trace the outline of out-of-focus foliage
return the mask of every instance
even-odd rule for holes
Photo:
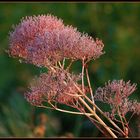
[[[24,98],[23,93],[27,90],[29,82],[35,75],[38,75],[42,72],[47,71],[43,68],[38,68],[30,64],[19,63],[17,59],[10,58],[4,50],[8,49],[9,44],[8,36],[12,26],[18,24],[21,18],[25,16],[44,14],[50,13],[63,19],[65,24],[73,25],[78,28],[79,31],[86,32],[90,35],[102,39],[105,45],[105,54],[95,61],[91,62],[90,67],[90,78],[92,82],[93,90],[99,86],[102,86],[107,80],[119,79],[123,78],[125,81],[130,80],[133,82],[138,84],[138,89],[132,97],[140,101],[140,89],[139,85],[140,81],[140,45],[139,47],[140,41],[140,3],[56,3],[52,2],[46,3],[37,3],[0,3],[0,136],[9,137],[7,136],[24,137],[33,137],[37,136],[44,137],[54,137],[58,136],[63,137],[90,136],[98,137],[96,136],[103,136],[91,122],[84,117],[72,115],[44,109],[32,107]],[[130,126],[134,133],[133,136],[138,136],[139,131],[137,127],[137,116],[135,116]],[[79,62],[73,66],[73,70],[77,71],[81,71],[79,68]],[[45,119],[42,124],[41,119]]]
[[[6,136],[13,137],[11,136],[18,137],[37,137],[52,136],[57,135],[57,132],[60,128],[61,127],[59,122],[58,119],[50,115],[50,113],[44,112],[42,112],[36,113],[36,110],[32,107],[27,104],[22,98],[23,98],[19,93],[15,93],[8,101],[8,105],[2,104],[1,105],[0,124],[0,136],[4,137],[4,136],[8,137]]]

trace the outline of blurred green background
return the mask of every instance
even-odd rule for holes
[[[19,63],[18,59],[11,58],[5,51],[9,46],[9,33],[13,24],[15,25],[19,23],[20,19],[25,16],[29,16],[49,13],[63,19],[65,24],[73,25],[78,28],[79,31],[88,33],[90,35],[95,38],[97,37],[103,40],[105,47],[104,49],[106,53],[96,60],[90,63],[89,71],[90,73],[90,78],[92,82],[93,90],[102,85],[109,80],[118,79],[131,80],[132,83],[137,83],[137,90],[131,97],[140,101],[140,89],[139,85],[140,81],[140,13],[140,3],[71,3],[56,3],[52,2],[44,3],[0,3],[0,137],[35,137],[39,136],[46,137],[96,137],[103,136],[93,124],[85,117],[67,114],[55,111],[38,108],[31,106],[24,98],[24,92],[27,91],[30,80],[35,76],[38,75],[46,69],[36,67],[30,64]],[[133,136],[140,136],[140,131],[137,126],[139,120],[137,116],[135,116],[130,124],[130,126],[133,131]],[[80,71],[78,64],[74,65],[73,69]]]

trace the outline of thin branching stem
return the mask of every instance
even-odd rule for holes
[[[77,89],[87,100],[87,101],[93,105],[105,118],[116,128],[124,135],[126,134],[113,122],[113,121],[103,113],[103,111],[97,106],[95,105],[97,104],[95,104],[84,94],[83,93],[78,86],[74,83],[74,84]]]
[[[130,122],[130,121],[134,115],[135,113],[134,111],[128,121],[128,125]]]
[[[74,61],[75,60],[71,60],[70,64],[67,66],[66,71],[68,71],[73,63]]]
[[[128,135],[129,129],[131,134],[131,129],[129,128],[128,123],[125,117],[125,115],[122,116],[125,122],[125,129],[126,137],[128,137]]]
[[[65,62],[66,58],[64,58],[62,64],[62,65],[63,70],[65,66]]]
[[[43,108],[55,110],[66,113],[78,115],[82,115],[93,116],[93,114],[91,113],[84,113],[72,111],[70,111],[62,109],[56,107],[52,104],[50,105],[53,107],[48,107],[44,105],[41,105],[37,107]]]
[[[108,132],[113,138],[117,138],[117,137],[112,131],[103,121],[95,112],[96,111],[93,111],[87,103],[80,97],[79,98],[79,99],[84,106],[90,111],[97,120],[97,121],[101,122],[100,123]]]
[[[110,127],[109,127],[111,130],[121,135],[122,134],[118,131]],[[89,118],[94,120],[92,121],[96,121],[95,122],[100,124],[98,121],[91,117]],[[87,117],[89,117],[88,115]]]
[[[84,57],[82,60],[82,89],[83,93],[85,93],[84,88],[84,67],[85,69],[84,62]]]
[[[126,134],[113,122],[113,121],[103,113],[103,111],[97,106],[96,105],[96,104],[91,101],[81,90],[75,83],[73,80],[74,87],[75,86],[76,87],[80,94],[82,94],[87,100],[87,101],[93,105],[105,118],[116,128],[124,135]],[[55,68],[57,69],[61,69],[57,67],[54,68],[54,67],[50,68],[54,71],[55,71]],[[72,80],[70,76],[69,75],[69,79]]]
[[[94,100],[93,94],[93,90],[92,90],[89,77],[88,70],[89,69],[85,68],[86,70],[86,75],[88,84],[90,91],[92,102],[95,103]],[[93,106],[94,111],[95,111],[95,107]]]
[[[118,106],[117,112],[118,110],[118,114],[120,118],[123,129],[125,132],[125,128],[124,124],[123,119],[120,112],[119,108]]]
[[[61,69],[62,68],[63,70],[63,67],[60,61],[58,61],[58,63]]]

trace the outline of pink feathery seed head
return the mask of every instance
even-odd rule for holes
[[[119,110],[122,115],[126,115],[127,112],[134,112],[134,113],[138,112],[139,104],[137,101],[129,100],[128,97],[131,94],[136,90],[136,84],[131,84],[130,81],[126,82],[122,80],[113,80],[112,82],[108,81],[109,82],[105,83],[105,86],[101,88],[100,86],[96,91],[94,98],[96,101],[100,101],[109,104],[111,108],[111,114],[109,115],[114,115],[118,112],[117,108],[119,107],[120,110]]]
[[[126,82],[122,80],[117,80],[119,81],[115,80],[114,81],[110,82],[112,83],[108,82],[108,85],[112,91],[117,93],[117,94],[123,98],[126,98],[136,90],[136,84],[133,84],[131,85],[130,81]]]
[[[22,58],[28,62],[38,66],[44,66],[46,67],[51,64],[55,64],[58,61],[62,60],[63,58],[74,59],[78,59],[83,60],[83,58],[85,58],[89,60],[98,58],[99,57],[104,53],[103,50],[104,45],[101,40],[97,39],[95,40],[91,37],[86,34],[82,33],[81,33],[75,28],[71,26],[64,26],[63,21],[53,16],[49,15],[39,15],[41,16],[26,17],[21,20],[21,23],[15,27],[14,31],[10,33],[10,46],[9,53],[13,56]]]
[[[124,102],[121,102],[120,107],[120,113],[125,116],[127,113],[128,112],[132,112],[138,115],[140,115],[140,103],[139,103],[135,100],[130,100],[126,98],[122,101]]]
[[[130,81],[126,82],[125,82],[122,80],[113,80],[112,82],[108,81],[109,82],[105,84],[105,87],[101,88],[101,87],[96,90],[95,98],[98,100],[105,101],[103,102],[114,104],[112,103],[117,103],[117,104],[121,103],[122,100],[126,98],[136,90],[136,84],[132,84],[131,86]]]
[[[41,16],[26,17],[21,20],[21,23],[15,27],[13,32],[10,33],[10,53],[12,56],[16,56],[21,57],[27,60],[31,56],[27,56],[31,54],[33,55],[33,50],[37,51],[37,49],[40,49],[43,45],[44,48],[44,39],[48,39],[45,37],[47,33],[52,32],[55,30],[62,30],[64,27],[63,21],[54,16],[48,15],[39,15]],[[53,41],[51,45],[54,43]],[[52,37],[51,40],[53,40]],[[40,48],[38,48],[39,46]],[[48,47],[48,44],[47,45]]]
[[[50,70],[48,74],[44,73],[41,74],[39,78],[34,79],[30,86],[30,90],[29,92],[25,94],[25,99],[26,97],[27,101],[34,105],[40,104],[45,101],[50,101],[65,104],[69,105],[74,102],[73,101],[77,99],[78,98],[74,95],[78,93],[78,91],[75,87],[73,83],[68,77],[68,75],[70,75],[76,84],[80,77],[76,75],[72,75],[66,72],[59,70],[55,71],[57,72],[51,72]],[[82,87],[78,84],[76,85],[80,88]]]
[[[81,54],[83,51],[83,56],[88,59],[91,60],[89,59],[94,59],[94,60],[98,58],[103,54],[104,54],[103,49],[104,45],[101,40],[100,40],[96,38],[96,39],[95,41],[92,37],[85,35],[83,35],[80,42],[81,44]]]
[[[64,57],[71,59],[75,59],[76,58],[75,53],[77,53],[76,50],[77,47],[78,49],[79,45],[79,40],[81,36],[81,33],[76,30],[78,29],[71,27],[73,26],[65,26],[65,28],[60,32],[59,33],[59,39],[58,41],[61,48],[61,50],[63,53]]]
[[[27,92],[25,95],[26,100],[32,104],[32,105],[37,106],[41,105],[43,101],[42,94],[43,93],[35,92]]]
[[[64,54],[64,57],[72,59],[78,59],[82,60],[84,58],[91,59],[95,59],[97,58],[104,53],[103,50],[104,45],[101,40],[97,39],[95,40],[91,37],[86,34],[82,33],[81,33],[75,28],[71,26],[65,26],[65,28],[60,32],[59,37],[59,43],[61,46],[62,50]]]
[[[57,33],[58,29],[57,31],[53,32],[55,31],[50,32],[46,32],[46,35],[41,36],[37,37],[36,38],[34,42],[33,46],[28,47],[29,51],[28,52],[28,58],[27,56],[28,61],[29,61],[34,64],[38,66],[43,66],[47,67],[49,65],[54,64],[58,61],[62,60],[63,59],[63,55],[58,46],[58,40],[57,42],[58,38],[57,35],[58,31]]]
[[[137,113],[135,114],[140,115],[140,103],[135,100],[133,101],[128,101],[130,102],[129,105],[130,103],[129,107],[129,111],[132,112]]]

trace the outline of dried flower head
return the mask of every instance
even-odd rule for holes
[[[71,26],[67,26],[60,32],[59,33],[59,39],[58,41],[61,47],[60,47],[63,53],[64,57],[68,58],[69,59],[80,59],[82,60],[83,58],[88,59],[95,59],[99,57],[99,56],[103,54],[102,50],[103,50],[104,45],[101,40],[97,39],[95,40],[91,37],[86,34],[82,33],[76,30],[78,29]]]
[[[53,32],[55,30],[61,30],[64,28],[63,21],[59,19],[58,20],[55,16],[47,15],[39,15],[41,16],[26,17],[22,19],[20,24],[16,26],[14,31],[10,33],[10,54],[13,56],[17,56],[23,58],[28,61],[34,64],[39,65],[45,65],[46,62],[44,61],[48,61],[46,57],[48,56],[48,49],[46,48],[49,48],[53,46],[53,42],[55,45],[55,43],[53,40],[53,35],[50,33]],[[47,44],[44,44],[48,41],[50,42]],[[48,44],[50,43],[51,41],[51,44]]]
[[[72,59],[81,59],[85,58],[89,60],[98,58],[98,57],[104,53],[102,51],[104,46],[101,40],[98,39],[94,40],[91,36],[90,38],[87,34],[83,34],[77,31],[77,29],[72,27],[73,26],[64,26],[62,20],[56,18],[56,17],[49,15],[42,15],[40,16],[27,17],[23,19],[22,19],[20,24],[15,27],[13,32],[10,33],[10,49],[9,51],[11,55],[16,57],[20,57],[27,61],[27,62],[32,63],[38,66],[43,66],[47,67],[48,65],[55,64],[56,62],[61,60],[65,58]]]
[[[42,104],[42,102],[48,102],[48,101],[60,103],[64,104],[68,104],[68,105],[72,104],[77,97],[78,91],[75,87],[73,83],[73,82],[77,83],[77,86],[79,86],[80,89],[81,87],[77,82],[81,79],[81,76],[72,74],[59,70],[58,70],[54,72],[50,71],[49,72],[48,74],[44,73],[41,74],[39,78],[34,79],[30,87],[30,91],[25,94],[25,97],[29,103],[30,102],[32,105],[36,105],[37,106]],[[69,76],[71,76],[72,80],[69,79]]]
[[[132,84],[131,86],[130,81],[126,82],[125,82],[122,80],[115,80],[111,82],[110,81],[104,85],[106,86],[104,87],[100,87],[97,89],[94,97],[96,101],[101,101],[105,103],[109,104],[112,110],[112,112],[111,116],[114,116],[117,111],[118,113],[118,108],[120,112],[120,113],[124,115],[129,111],[137,113],[137,111],[136,111],[139,105],[138,104],[135,100],[135,102],[128,99],[128,96],[133,93],[136,89],[136,84]]]

